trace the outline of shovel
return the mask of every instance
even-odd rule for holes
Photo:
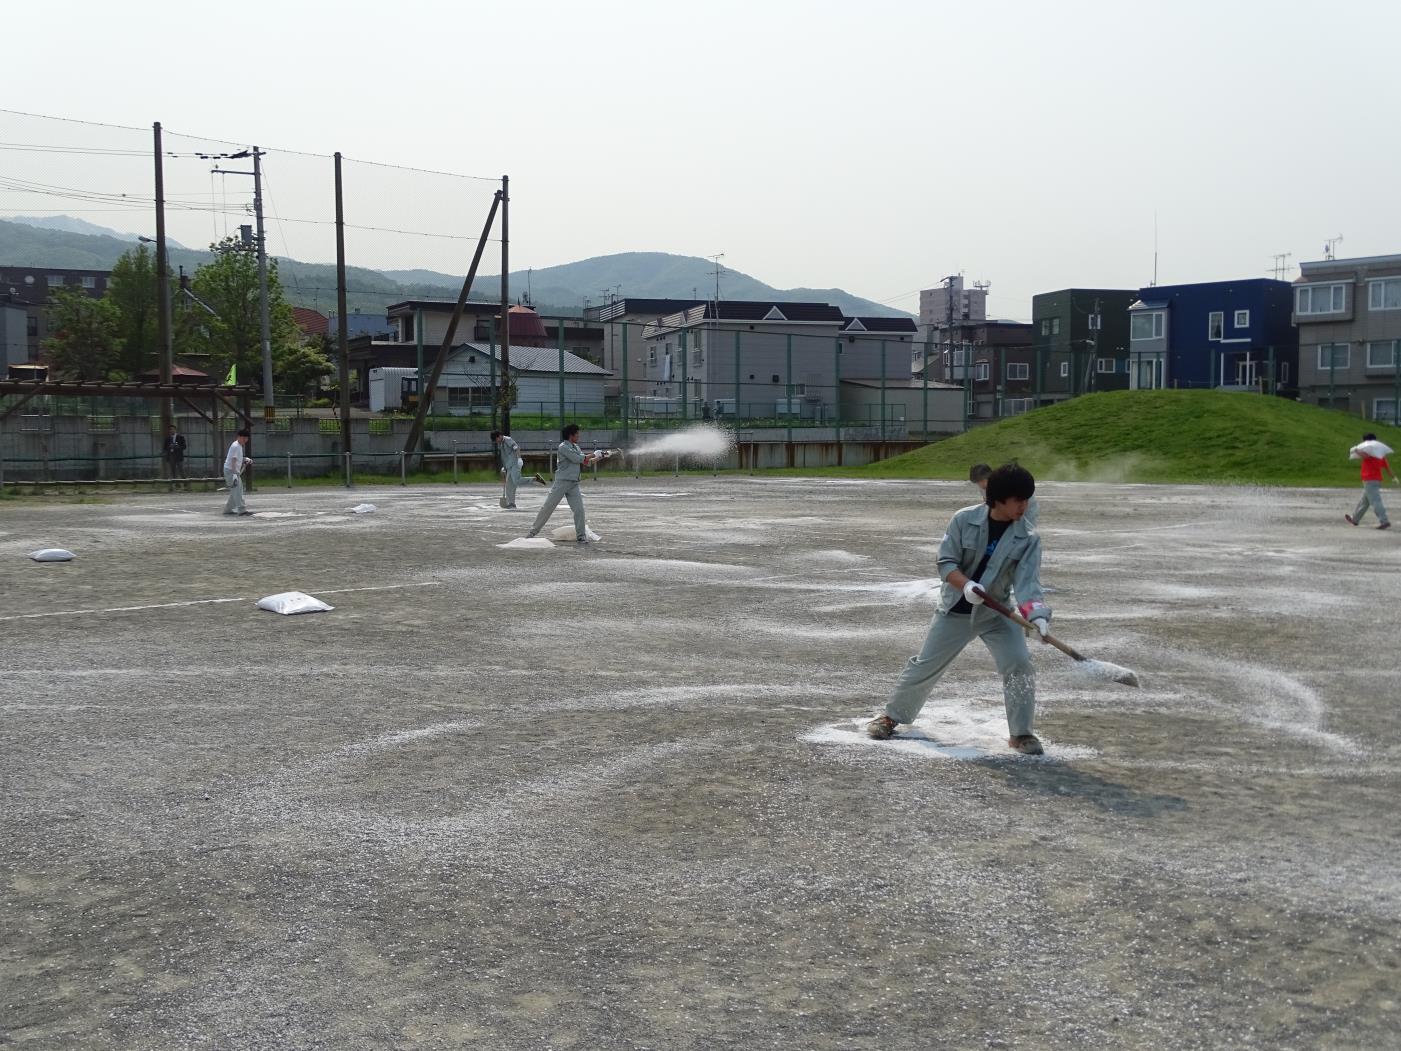
[[[1047,633],[1044,641],[1081,663],[1085,671],[1097,677],[1137,688],[1140,684],[1137,674],[1128,668],[1101,661],[1093,660],[1082,655],[1072,647]],[[978,586],[977,591],[983,598],[985,604],[996,612],[1028,630],[1037,631],[1032,622],[1023,617],[1014,610],[992,598],[982,587]]]

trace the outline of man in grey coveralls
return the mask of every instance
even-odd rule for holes
[[[580,429],[578,425],[570,423],[562,429],[562,440],[558,448],[558,459],[553,483],[537,516],[526,537],[535,537],[541,530],[562,498],[566,500],[572,510],[577,543],[588,543],[585,511],[580,488],[581,468],[593,463],[593,454],[586,454],[581,450],[576,441]]]
[[[505,509],[516,509],[515,497],[517,489],[520,485],[523,463],[518,444],[511,436],[493,430],[490,438],[498,447],[504,478],[504,489],[500,504]]]
[[[1009,463],[992,472],[987,480],[985,503],[964,508],[954,515],[941,542],[936,568],[943,583],[938,606],[919,654],[908,661],[883,712],[866,726],[867,735],[882,740],[891,738],[900,724],[914,721],[943,672],[974,637],[981,638],[993,656],[1002,677],[1010,747],[1025,754],[1042,754],[1042,744],[1032,731],[1035,705],[1034,671],[1021,628],[985,605],[977,589],[1004,603],[1015,589],[1021,614],[1035,625],[1043,641],[1049,630],[1051,610],[1045,603],[1039,577],[1041,547],[1039,535],[1025,523],[1025,512],[1035,490],[1034,479],[1026,469]]]

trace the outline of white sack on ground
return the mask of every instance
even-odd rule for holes
[[[64,562],[72,560],[76,557],[73,552],[60,548],[48,548],[34,551],[28,557],[35,561],[42,562]]]
[[[377,509],[376,505],[372,503],[362,503],[348,509],[348,513],[358,514],[374,513]]]
[[[267,596],[257,601],[256,605],[260,609],[284,615],[290,615],[334,610],[334,607],[304,593],[293,591]]]
[[[552,550],[554,546],[549,539],[542,537],[527,538],[522,537],[495,546],[499,548],[513,550]]]
[[[1386,458],[1392,454],[1393,450],[1384,443],[1378,440],[1369,440],[1358,444],[1350,450],[1350,459],[1360,459],[1364,456],[1379,458]]]
[[[554,539],[560,541],[572,541],[576,540],[576,534],[573,525],[563,525],[552,530],[550,536]],[[597,541],[601,538],[591,529],[586,527],[585,536],[591,541]]]

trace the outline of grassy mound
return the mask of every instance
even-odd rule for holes
[[[875,477],[963,479],[975,461],[997,465],[1015,458],[1042,479],[1073,481],[1351,486],[1358,483],[1358,466],[1346,453],[1369,430],[1391,447],[1401,450],[1401,429],[1364,420],[1339,412],[1249,393],[1163,390],[1106,392],[1081,397],[1002,421],[856,470],[857,474]]]

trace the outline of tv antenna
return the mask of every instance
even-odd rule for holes
[[[1343,241],[1343,235],[1327,239],[1325,243],[1324,254],[1324,259],[1330,261],[1336,259],[1336,246]]]
[[[715,301],[718,305],[720,298],[720,278],[726,272],[719,262],[726,254],[722,252],[708,257],[714,261],[715,265],[715,269],[711,272],[715,279]]]
[[[1286,272],[1291,269],[1286,262],[1293,256],[1291,252],[1277,253],[1272,256],[1274,263],[1272,270],[1274,279],[1279,280],[1283,280]]]

